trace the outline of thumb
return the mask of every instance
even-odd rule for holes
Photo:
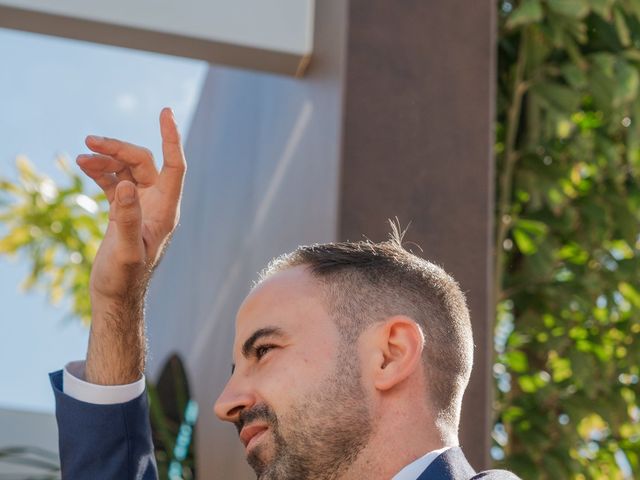
[[[116,201],[115,221],[117,229],[118,246],[119,256],[124,263],[140,263],[144,262],[144,245],[142,237],[142,213],[136,187],[131,181],[122,181],[117,184],[115,193]]]

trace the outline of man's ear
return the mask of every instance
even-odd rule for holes
[[[376,333],[376,341],[378,350],[376,370],[374,374],[374,385],[379,390],[389,390],[407,378],[420,366],[424,347],[424,335],[418,324],[411,318],[399,315],[391,317],[382,323]]]

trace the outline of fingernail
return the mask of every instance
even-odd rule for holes
[[[133,203],[135,199],[135,187],[129,183],[125,183],[118,187],[117,192],[118,200],[121,205],[129,205]]]
[[[87,140],[92,142],[97,143],[102,142],[104,139],[104,137],[100,136],[91,135],[87,137]]]

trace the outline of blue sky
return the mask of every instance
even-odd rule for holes
[[[58,181],[65,179],[53,165],[57,154],[67,155],[73,163],[76,154],[87,151],[82,141],[88,133],[121,138],[151,148],[157,160],[161,160],[158,115],[163,105],[172,107],[182,131],[186,134],[208,65],[203,62],[0,29],[0,169],[0,177],[15,177],[14,161],[17,155],[26,155],[37,167]],[[21,293],[18,286],[27,273],[26,262],[17,259],[11,262],[0,256],[0,366],[0,407],[53,412],[53,399],[48,383],[47,372],[61,368],[69,360],[84,358],[88,331],[77,322],[63,323],[64,309],[49,306],[43,293]]]

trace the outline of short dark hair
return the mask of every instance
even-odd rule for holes
[[[323,284],[330,313],[334,318],[343,338],[353,343],[366,328],[373,323],[395,315],[405,315],[416,321],[425,334],[425,346],[423,357],[427,379],[428,395],[437,417],[436,422],[450,433],[458,428],[462,397],[470,376],[473,359],[473,342],[469,313],[463,293],[454,279],[438,266],[406,250],[402,244],[403,233],[394,224],[389,241],[378,243],[367,241],[329,243],[298,247],[295,251],[276,257],[261,274],[260,281],[280,271],[297,266],[307,266],[311,274]]]

